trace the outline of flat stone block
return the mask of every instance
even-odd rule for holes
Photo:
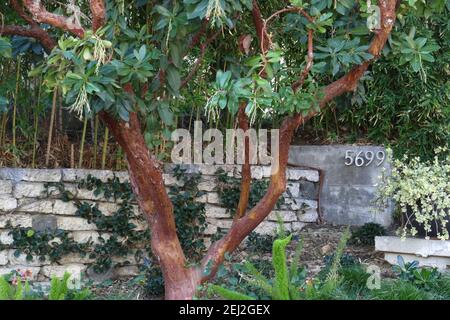
[[[208,218],[206,219],[207,223],[222,229],[227,229],[231,228],[232,222],[234,222],[230,219],[218,219]]]
[[[256,227],[254,231],[259,234],[270,235],[274,235],[277,233],[278,227],[278,222],[264,221]],[[290,232],[291,230],[291,224],[284,224],[285,231]]]
[[[0,251],[0,266],[4,266],[8,264],[9,260],[8,255],[9,251],[7,250],[3,250],[5,251]]]
[[[206,204],[205,208],[206,212],[206,216],[210,218],[230,218],[230,214],[228,213],[226,208],[221,207],[209,204]]]
[[[218,230],[216,225],[208,224],[207,225],[204,231],[203,232],[204,235],[212,235],[216,234]]]
[[[36,169],[14,168],[2,168],[0,171],[0,179],[7,180],[12,180],[17,182],[19,181],[42,182],[57,182],[61,181],[61,169]]]
[[[41,269],[40,267],[35,267],[19,265],[14,265],[12,266],[4,267],[0,268],[0,276],[2,276],[10,274],[15,271],[19,272],[19,273],[23,272],[28,271],[32,274],[27,278],[30,280],[36,280],[38,276]]]
[[[312,182],[318,182],[319,180],[319,172],[316,170],[311,170],[292,168],[288,168],[287,171],[287,179],[290,180],[297,181],[303,179],[301,180],[306,180]]]
[[[12,188],[13,186],[12,181],[6,180],[0,180],[0,194],[2,195],[7,194],[11,194],[12,192]]]
[[[181,185],[181,183],[175,178],[173,174],[170,174],[164,173],[163,176],[165,186],[170,186]]]
[[[300,187],[299,183],[295,182],[288,182],[287,185],[286,192],[281,195],[285,198],[295,198],[299,197]]]
[[[216,192],[209,192],[211,193],[207,193],[207,202],[211,204],[220,204],[220,198],[218,193]]]
[[[82,264],[67,264],[69,265],[57,266],[46,266],[42,267],[42,274],[49,279],[55,277],[62,278],[66,272],[70,274],[68,285],[69,288],[79,288],[81,281],[81,277],[82,273],[86,270],[86,266]]]
[[[298,221],[302,222],[306,222],[311,223],[316,222],[318,218],[318,213],[317,209],[308,209],[301,212],[297,213]]]
[[[211,177],[207,179],[206,180],[204,176],[202,180],[198,185],[198,190],[203,191],[207,191],[209,192],[214,191],[217,185],[215,178]]]
[[[71,201],[67,202],[60,200],[55,200],[52,212],[53,213],[57,215],[75,215],[77,210],[78,210],[74,203]]]
[[[375,238],[375,248],[377,251],[390,252],[404,253],[413,254],[422,257],[437,256],[450,258],[450,240],[445,241],[441,240],[430,240],[415,238],[407,238],[403,240],[399,237],[391,236],[379,236]]]
[[[23,253],[21,253],[17,256],[16,257],[15,252],[17,250],[12,249],[8,251],[8,257],[10,264],[15,265],[20,265],[36,267],[50,264],[50,261],[46,257],[45,261],[41,261],[40,262],[39,257],[35,256],[34,255],[32,260],[28,260],[26,259],[27,255]]]
[[[319,203],[315,200],[309,200],[301,198],[285,198],[284,204],[282,206],[294,211],[295,211],[303,210],[304,211],[310,208],[317,208],[318,204]]]
[[[114,175],[112,171],[108,170],[97,170],[75,169],[63,169],[62,172],[62,180],[66,182],[78,182],[81,180],[85,179],[89,175],[90,175],[101,180],[101,181],[105,182],[109,179],[115,178],[114,177]]]
[[[44,213],[53,213],[53,208],[54,200],[36,199],[21,199],[20,201],[19,199],[18,207],[17,211],[23,212]]]
[[[93,190],[89,190],[82,188],[84,189],[78,189],[76,197],[79,200],[103,200],[104,198],[103,192],[97,195],[94,194],[95,191]]]
[[[295,213],[291,211],[281,210],[275,210],[271,212],[267,218],[270,221],[278,221],[278,215],[282,218],[284,222],[289,222],[296,221],[297,219],[297,217]]]
[[[96,225],[94,224],[88,223],[86,219],[81,218],[77,217],[70,217],[58,216],[57,219],[57,226],[59,229],[71,231],[87,231],[96,230]]]
[[[100,243],[99,239],[100,235],[97,231],[74,231],[70,233],[75,241],[79,243],[85,243],[89,241],[91,241],[96,244]],[[109,236],[111,235],[103,233],[101,236],[103,239],[107,240],[111,237]]]
[[[7,245],[9,245],[13,243],[13,239],[12,235],[9,234],[9,231],[0,231],[0,244]]]
[[[436,267],[444,271],[450,264],[450,241],[436,240],[429,240],[417,238],[407,238],[403,240],[400,237],[390,236],[375,237],[375,249],[385,253],[385,260],[392,264],[397,264],[397,258],[399,255],[403,257],[406,262],[409,262],[415,260],[419,261],[419,266],[425,266]]]
[[[138,267],[135,265],[129,265],[127,266],[119,267],[115,269],[114,274],[117,277],[129,277],[139,275],[140,272]]]
[[[194,199],[195,202],[203,203],[207,203],[208,202],[207,197],[208,197],[206,193],[201,196]]]
[[[259,180],[263,178],[263,171],[261,167],[259,166],[251,166],[251,178]]]
[[[45,196],[45,188],[44,183],[34,182],[18,182],[14,187],[13,196],[18,199],[23,198],[41,198]]]
[[[13,213],[15,214],[0,215],[0,228],[6,228],[6,225],[8,221],[10,221],[12,226],[15,227],[32,227],[32,219],[31,215],[21,214]]]
[[[18,203],[16,199],[8,195],[0,195],[0,215],[2,212],[10,211],[16,209],[18,205]]]

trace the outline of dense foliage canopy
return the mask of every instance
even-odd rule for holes
[[[89,1],[70,1],[66,3],[42,1],[48,11],[67,16],[68,32],[50,27],[45,23],[35,26],[26,19],[28,12],[20,12],[4,1],[1,10],[5,36],[14,32],[8,26],[20,25],[23,30],[10,38],[1,38],[0,49],[4,57],[24,56],[31,76],[42,76],[47,92],[59,88],[64,95],[67,107],[80,117],[105,110],[126,121],[131,111],[138,111],[145,121],[146,141],[151,148],[156,146],[155,133],[163,131],[167,139],[178,118],[191,117],[193,112],[214,123],[225,116],[229,121],[225,125],[231,126],[240,101],[244,101],[251,123],[277,122],[281,116],[296,113],[307,113],[318,106],[323,86],[339,78],[353,67],[373,58],[368,49],[370,38],[376,33],[380,19],[380,8],[370,1],[347,0],[343,1],[322,0],[282,2],[266,1],[260,4],[266,36],[259,42],[252,15],[252,0],[202,1],[162,1],[156,4],[151,1],[106,1],[107,23],[96,31],[90,30]],[[364,75],[365,82],[337,103],[342,128],[351,127],[353,138],[367,137],[381,143],[397,139],[415,148],[413,141],[421,141],[422,148],[445,139],[447,111],[436,107],[448,104],[448,83],[444,78],[448,74],[449,0],[434,1],[400,1],[396,26],[383,52],[386,57],[377,68],[377,72],[369,71]],[[15,89],[11,82],[3,81],[0,87],[0,103],[5,111]],[[42,40],[41,35],[27,34],[35,28],[48,31],[52,39]],[[309,31],[312,35],[314,64],[309,65],[308,50]],[[418,139],[412,139],[411,128],[420,128]],[[350,104],[357,108],[342,108]],[[327,134],[333,138],[334,129]],[[16,78],[13,69],[10,77]],[[420,154],[424,150],[413,150]]]

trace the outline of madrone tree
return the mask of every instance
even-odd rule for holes
[[[186,0],[160,1],[88,0],[78,1],[2,0],[1,8],[0,43],[4,54],[10,49],[5,37],[17,35],[38,40],[47,53],[45,60],[31,73],[42,75],[48,90],[61,90],[71,110],[80,117],[97,114],[109,129],[126,154],[131,183],[140,207],[150,226],[152,251],[159,261],[163,273],[166,299],[191,299],[199,285],[212,279],[227,253],[233,252],[243,239],[267,217],[286,188],[285,174],[290,143],[297,128],[313,117],[334,98],[356,90],[360,79],[368,72],[370,64],[383,54],[401,54],[401,63],[408,63],[419,73],[423,63],[433,61],[432,52],[439,48],[413,33],[391,35],[391,31],[409,14],[429,15],[435,10],[445,10],[446,1],[400,0],[304,0],[278,1],[236,0]],[[248,163],[248,152],[242,169],[241,196],[232,226],[223,238],[212,244],[201,261],[195,266],[189,266],[177,235],[172,204],[165,189],[161,164],[147,146],[143,131],[147,117],[157,115],[164,121],[169,121],[172,114],[171,104],[189,94],[204,94],[195,87],[197,78],[212,79],[205,111],[212,118],[225,109],[236,115],[240,128],[247,129],[259,118],[266,114],[282,119],[279,136],[279,169],[271,177],[267,192],[253,208],[247,210],[250,182],[250,167]],[[212,59],[220,53],[227,63],[219,64]]]

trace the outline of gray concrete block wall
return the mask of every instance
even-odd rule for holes
[[[322,146],[294,146],[290,147],[289,163],[294,165],[312,167],[321,170],[323,177],[323,187],[321,195],[321,211],[325,221],[341,225],[362,225],[369,222],[375,222],[385,226],[391,225],[392,221],[393,206],[380,206],[375,203],[377,196],[377,189],[383,174],[390,174],[390,163],[384,147],[374,146],[336,145],[324,145]],[[380,159],[383,152],[386,157],[382,163],[376,159],[371,162],[365,156],[366,152],[371,152],[374,157],[380,152]],[[346,151],[349,151],[349,156],[355,158],[360,153],[361,161],[357,165],[346,165],[345,162],[350,163],[350,159],[346,159]]]

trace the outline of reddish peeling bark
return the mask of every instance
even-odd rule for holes
[[[16,0],[11,0],[10,3],[11,7],[17,12],[19,16],[29,24],[29,27],[15,26],[8,25],[6,26],[0,25],[0,35],[17,35],[26,37],[30,37],[34,38],[39,41],[48,54],[56,45],[56,43],[45,30],[41,29],[38,23],[25,13],[23,6]]]
[[[239,219],[235,220],[227,234],[220,240],[213,244],[202,261],[202,268],[211,271],[202,277],[201,282],[209,281],[215,274],[219,266],[224,260],[225,254],[233,252],[244,239],[251,232],[267,217],[274,207],[280,196],[286,190],[286,169],[290,144],[294,133],[299,124],[308,120],[298,115],[285,119],[280,129],[279,164],[278,171],[272,176],[270,184],[265,194],[255,207],[250,210],[246,215]]]
[[[249,137],[245,135],[244,147],[245,145],[244,156],[244,163],[241,168],[241,175],[240,196],[237,211],[235,215],[235,219],[239,219],[245,215],[248,205],[249,197],[250,193],[251,179],[251,171],[249,149],[250,148],[249,141]],[[238,113],[238,122],[239,128],[246,132],[249,128],[249,121],[247,116],[245,112],[246,103],[241,103]]]
[[[165,189],[161,165],[149,151],[145,143],[138,119],[135,113],[130,114],[130,119],[128,123],[117,119],[106,113],[101,113],[101,118],[108,127],[126,154],[131,184],[139,205],[150,226],[152,251],[158,260],[162,270],[165,284],[166,299],[190,299],[194,294],[200,278],[199,270],[186,268],[187,262],[177,236],[172,204]]]
[[[28,11],[31,15],[34,21],[40,23],[45,23],[57,28],[70,32],[76,36],[82,37],[84,33],[84,30],[80,23],[73,17],[67,17],[49,12],[41,3],[41,1],[33,0],[22,0],[23,4]]]
[[[18,26],[11,26],[7,25],[7,26],[0,27],[0,35],[6,36],[13,35],[17,35],[21,36],[34,38],[40,42],[48,54],[54,47],[55,47],[56,43],[48,34],[45,30],[35,26],[29,28]]]
[[[206,282],[214,276],[218,268],[223,261],[226,253],[230,253],[237,248],[244,238],[258,226],[267,216],[273,209],[279,197],[286,190],[286,169],[288,158],[290,144],[294,133],[297,127],[307,121],[312,117],[317,114],[317,111],[311,111],[307,116],[296,115],[285,119],[280,129],[279,146],[279,170],[271,177],[271,181],[267,192],[254,208],[246,215],[240,219],[234,221],[228,233],[220,240],[214,243],[210,248],[202,261],[202,268],[210,270],[208,274],[202,276],[201,281]],[[375,58],[380,55],[395,22],[396,0],[381,0],[377,2],[381,11],[381,29],[376,34],[370,45],[369,52],[373,54]],[[369,61],[354,68],[347,74],[324,88],[324,96],[319,105],[324,108],[325,104],[338,96],[355,89],[359,80],[367,69],[370,63]]]
[[[106,17],[106,10],[104,0],[91,0],[89,4],[92,15],[92,27],[94,31],[98,30],[100,28],[104,25]]]
[[[270,45],[270,39],[264,27],[264,22],[257,0],[253,0],[252,5],[252,13],[253,21],[258,39],[263,52],[267,51]]]

